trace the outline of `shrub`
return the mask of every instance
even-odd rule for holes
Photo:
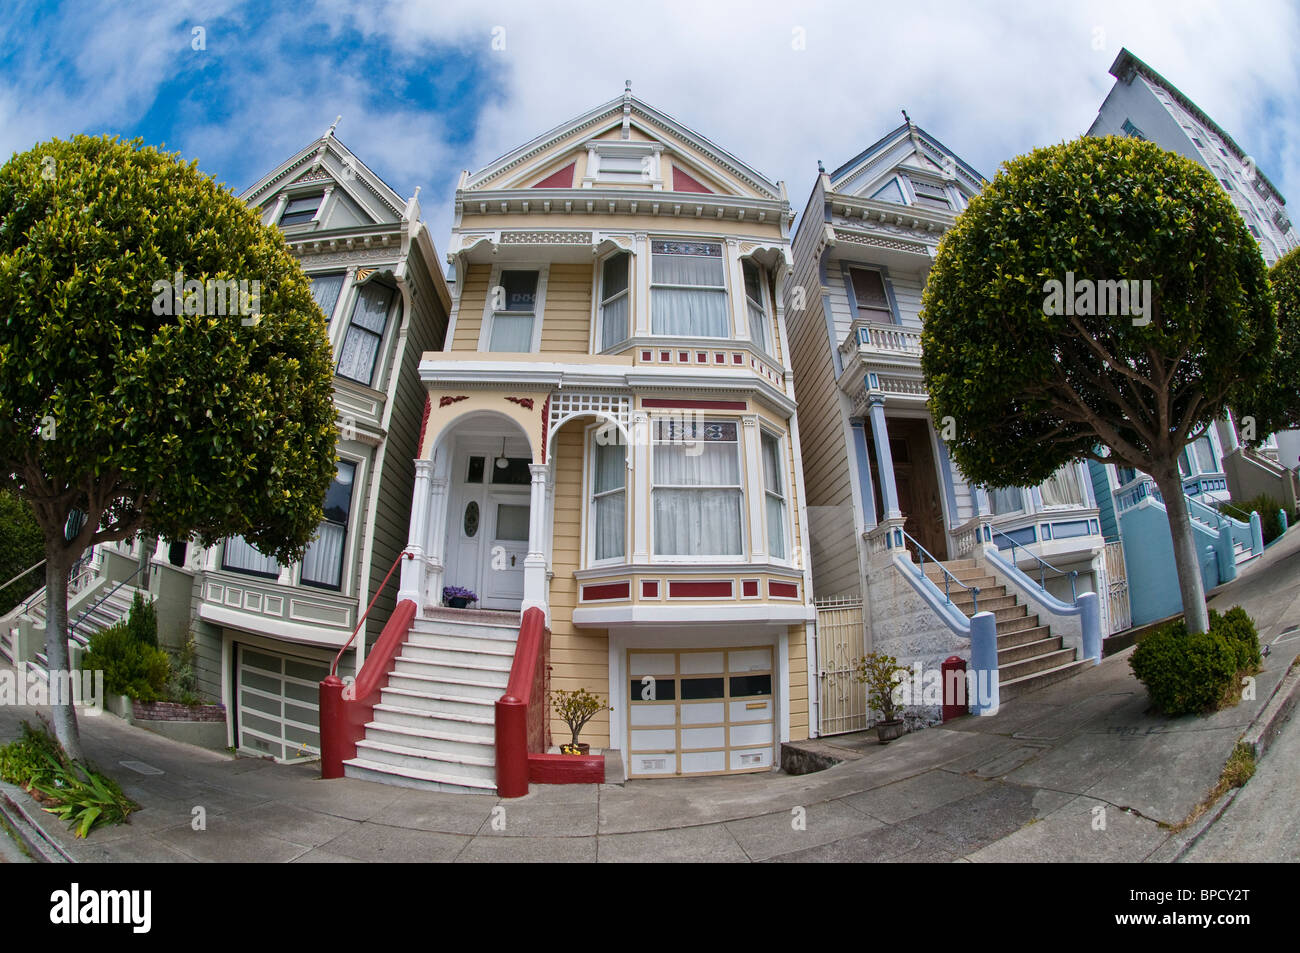
[[[170,674],[170,660],[165,652],[136,638],[126,622],[120,622],[91,636],[81,667],[85,671],[104,670],[105,690],[114,694],[124,694],[142,702],[156,701],[164,696]]]
[[[153,600],[146,601],[138,590],[135,594],[131,610],[125,621],[127,629],[136,640],[154,648],[158,648],[158,634],[156,606]]]
[[[1282,508],[1280,501],[1266,494],[1262,494],[1241,502],[1221,502],[1218,507],[1222,512],[1244,522],[1249,522],[1251,511],[1257,511],[1260,515],[1263,538],[1265,546],[1283,534],[1283,530],[1280,513]]]
[[[1134,674],[1147,688],[1153,704],[1166,714],[1175,715],[1213,711],[1233,702],[1239,697],[1240,675],[1257,671],[1260,661],[1260,647],[1254,623],[1239,605],[1221,616],[1214,610],[1209,611],[1210,629],[1205,633],[1188,633],[1184,619],[1175,620],[1149,634],[1139,643],[1129,662]]]
[[[167,700],[173,701],[192,706],[202,704],[202,699],[197,689],[197,681],[195,669],[195,663],[197,656],[197,646],[195,638],[191,635],[179,651],[171,653],[171,673],[166,692]]]
[[[47,758],[53,757],[57,761],[63,756],[56,740],[47,732],[35,730],[30,723],[23,721],[22,726],[22,737],[0,748],[0,780],[26,788],[33,781],[49,777],[51,769]]]
[[[901,669],[895,656],[872,652],[855,661],[854,679],[866,686],[868,706],[881,712],[882,720],[892,722],[897,718],[899,705],[898,686],[906,675],[906,671]]]

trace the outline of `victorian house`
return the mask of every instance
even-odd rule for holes
[[[1099,514],[1085,465],[1068,465],[1039,487],[990,488],[971,485],[949,457],[941,423],[931,419],[921,367],[921,294],[940,239],[985,181],[976,171],[909,119],[832,173],[820,169],[794,239],[795,272],[786,289],[786,309],[803,432],[803,464],[807,484],[813,582],[819,610],[815,706],[822,733],[865,728],[868,716],[861,687],[850,679],[851,660],[872,649],[933,669],[950,654],[970,658],[970,617],[978,610],[991,610],[997,621],[997,659],[1003,698],[1070,673],[1081,662],[1084,628],[1079,597],[1107,589]]]
[[[416,615],[345,774],[395,783],[464,791],[495,789],[494,705],[507,686],[523,614],[540,613],[550,636],[545,658],[551,689],[587,689],[610,707],[586,726],[581,739],[634,779],[771,770],[782,741],[807,737],[811,605],[794,394],[783,313],[792,215],[783,187],[629,91],[521,145],[458,183],[449,253],[455,288],[446,345],[424,353],[418,370],[429,403],[411,503],[410,538],[398,596]],[[554,737],[568,740],[562,722],[552,721]]]
[[[137,542],[108,547],[108,575],[120,580],[140,561],[148,564],[148,574],[132,581],[155,598],[164,642],[188,630],[196,643],[196,679],[203,696],[226,704],[228,743],[241,753],[291,760],[319,755],[318,687],[376,595],[374,608],[340,661],[340,673],[355,673],[394,607],[394,588],[380,585],[404,547],[425,393],[417,368],[421,354],[442,347],[452,300],[416,198],[403,199],[333,135],[333,128],[254,184],[241,198],[261,212],[264,224],[278,226],[312,282],[312,294],[326,318],[335,358],[334,393],[339,429],[337,473],[324,499],[324,519],[302,562],[283,566],[237,537],[206,549],[193,545]]]

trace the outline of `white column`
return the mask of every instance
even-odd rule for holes
[[[634,253],[629,264],[631,271],[629,276],[630,304],[632,311],[629,327],[633,329],[631,333],[636,336],[645,336],[651,332],[650,291],[652,260],[648,235],[644,233],[637,233],[634,242]]]
[[[726,257],[726,267],[729,278],[730,292],[728,299],[732,315],[733,333],[735,340],[749,340],[747,302],[743,277],[743,270],[739,255],[739,246],[736,239],[727,239],[724,249]]]
[[[534,607],[547,611],[546,561],[545,529],[548,523],[547,514],[548,495],[547,488],[549,466],[543,464],[530,464],[531,479],[529,544],[524,567],[524,592],[522,610]]]
[[[902,517],[898,502],[892,456],[887,429],[883,396],[877,393],[868,393],[868,405],[873,431],[873,440],[876,452],[884,512],[880,519],[897,519]]]
[[[632,417],[632,444],[630,451],[632,477],[630,490],[632,495],[627,504],[633,515],[633,536],[631,549],[634,563],[641,564],[649,563],[650,539],[650,511],[652,507],[650,461],[651,424],[648,415],[643,412],[635,412]]]
[[[424,538],[424,594],[431,605],[441,605],[443,580],[446,558],[447,522],[449,518],[449,483],[443,467],[435,465],[432,469],[432,474],[429,484],[430,495],[427,526]]]
[[[750,562],[759,563],[768,561],[767,538],[764,528],[765,495],[763,486],[760,453],[760,432],[755,416],[742,417],[743,423],[746,497],[748,508]]]
[[[411,513],[406,551],[412,553],[414,558],[402,560],[398,601],[409,599],[417,604],[417,618],[422,616],[424,607],[425,543],[427,534],[431,501],[431,483],[434,463],[430,460],[418,459],[414,461],[415,475]]]

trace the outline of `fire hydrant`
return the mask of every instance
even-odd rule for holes
[[[941,665],[942,693],[942,722],[945,723],[952,719],[968,714],[967,683],[966,679],[967,661],[958,656],[949,656]]]

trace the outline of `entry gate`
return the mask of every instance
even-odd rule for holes
[[[854,661],[864,655],[863,604],[859,597],[834,597],[816,600],[816,625],[819,667],[818,676],[819,720],[820,734],[826,735],[865,730],[869,726],[865,686],[854,679]]]

